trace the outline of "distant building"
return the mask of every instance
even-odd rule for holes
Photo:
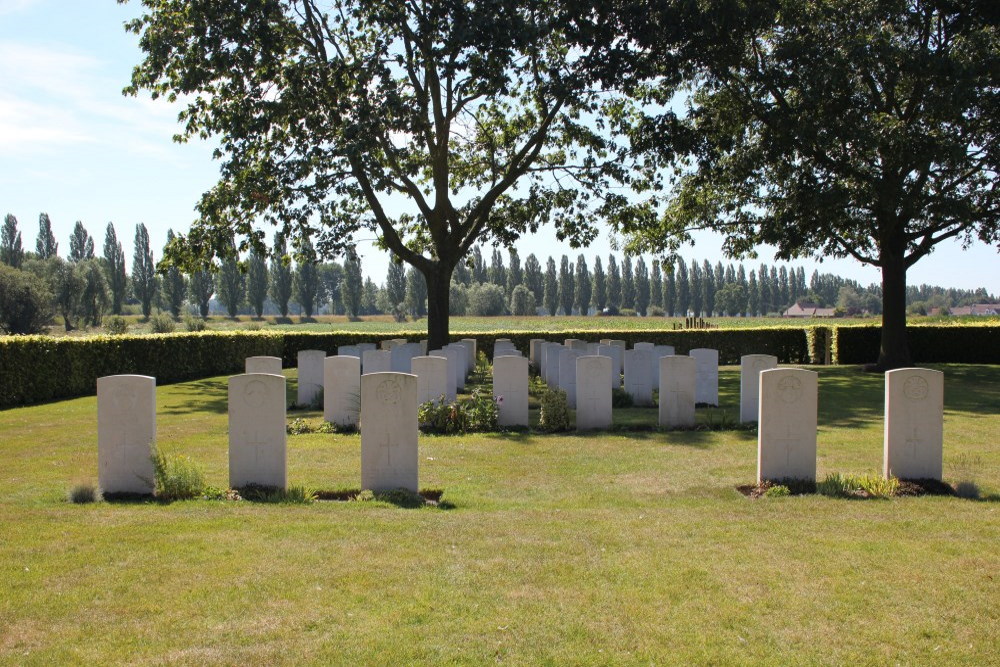
[[[808,302],[802,302],[795,304],[782,313],[784,317],[799,318],[826,318],[835,317],[835,308],[826,308],[820,307],[816,304]]]
[[[950,308],[949,314],[953,316],[995,316],[1000,315],[1000,304],[977,304],[973,305]]]

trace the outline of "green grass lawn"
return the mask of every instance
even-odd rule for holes
[[[440,488],[454,508],[408,510],[377,503],[318,502],[308,506],[215,501],[73,505],[64,500],[72,482],[96,478],[96,400],[90,397],[0,412],[0,662],[5,664],[142,663],[532,664],[765,663],[776,664],[996,664],[1000,626],[1000,367],[948,365],[945,371],[945,477],[974,477],[986,500],[933,497],[855,500],[810,496],[749,500],[733,488],[755,479],[755,435],[752,431],[541,435],[533,433],[420,438],[420,486]],[[881,471],[882,378],[844,367],[820,367],[819,473]],[[160,449],[193,457],[216,487],[227,485],[225,377],[157,388]],[[325,489],[357,488],[361,477],[359,436],[313,434],[289,437],[289,483]],[[725,368],[720,379],[722,409],[737,413],[738,369]],[[633,409],[616,414],[617,424],[655,424],[656,409]]]

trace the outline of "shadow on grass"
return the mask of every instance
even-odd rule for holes
[[[124,492],[117,492],[115,493],[104,493],[103,496],[104,501],[110,504],[121,505],[168,505],[172,503],[172,500],[166,499],[149,494],[132,493]]]
[[[190,390],[184,392],[183,397],[178,395],[171,397],[170,403],[161,409],[161,414],[172,415],[186,415],[195,412],[208,412],[220,414],[228,413],[228,385],[224,382],[205,380],[186,382],[185,387]]]

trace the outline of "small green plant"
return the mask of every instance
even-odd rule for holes
[[[361,491],[349,500],[352,502],[380,502],[389,504],[403,508],[418,508],[426,505],[426,500],[418,493],[404,489],[397,489],[375,492],[366,489]]]
[[[540,401],[539,429],[546,432],[558,432],[570,430],[570,417],[566,392],[560,389],[548,389],[542,393]]]
[[[238,490],[243,499],[253,502],[283,504],[311,504],[318,498],[315,492],[303,486],[290,486],[285,489],[277,487],[254,485],[248,485]]]
[[[788,486],[779,484],[771,486],[765,491],[764,496],[769,498],[791,496],[791,491]]]
[[[128,333],[128,324],[125,318],[119,315],[113,315],[104,319],[104,327],[107,334],[115,336],[124,335]]]
[[[165,313],[159,313],[159,314],[152,316],[149,321],[150,332],[154,334],[162,334],[173,333],[175,330],[175,323],[171,316]]]
[[[205,490],[204,476],[201,470],[190,457],[183,455],[169,455],[154,449],[151,456],[154,468],[154,494],[159,498],[166,500],[178,500],[189,499],[201,496]]]
[[[206,486],[203,492],[202,497],[207,500],[234,501],[239,501],[243,499],[237,490],[233,489],[222,489],[212,486]]]
[[[833,497],[842,497],[851,495],[854,490],[859,488],[855,479],[848,475],[841,475],[839,472],[830,473],[821,481],[817,483],[817,492],[822,495]]]
[[[263,328],[261,322],[251,321],[246,324],[243,328],[247,331],[259,331]]]
[[[629,408],[634,406],[634,400],[631,394],[621,388],[612,388],[612,408]]]
[[[100,502],[103,498],[103,493],[99,486],[90,482],[76,483],[68,491],[68,501],[75,504],[82,504]]]
[[[296,418],[287,424],[286,429],[286,433],[290,435],[300,435],[314,432],[315,428],[305,420],[301,418]]]
[[[184,323],[185,327],[188,332],[196,332],[205,331],[207,328],[207,324],[205,320],[201,318],[189,315],[184,318]]]
[[[873,498],[890,498],[895,495],[899,487],[899,480],[895,477],[890,477],[887,479],[878,475],[864,475],[859,477],[855,480],[859,488]]]

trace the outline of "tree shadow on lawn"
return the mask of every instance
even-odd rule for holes
[[[160,413],[170,415],[186,415],[195,412],[207,412],[223,414],[228,412],[228,385],[224,382],[205,380],[184,382],[185,393],[170,396],[166,405],[160,408]]]

